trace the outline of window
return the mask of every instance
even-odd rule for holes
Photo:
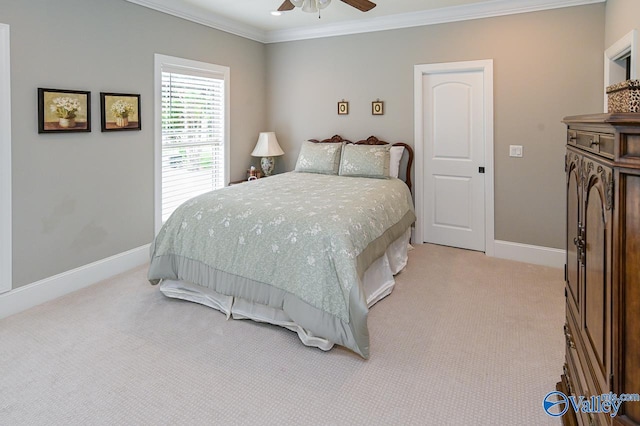
[[[205,63],[156,55],[156,92],[158,97],[156,103],[156,130],[159,134],[156,139],[156,232],[180,204],[195,196],[223,187],[228,180],[228,131],[229,68]]]

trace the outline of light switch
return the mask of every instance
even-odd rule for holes
[[[523,146],[519,145],[510,145],[509,150],[509,156],[512,157],[523,157]]]

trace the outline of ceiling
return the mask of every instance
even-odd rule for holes
[[[127,0],[127,1],[261,42],[269,43],[359,33],[488,17],[604,2],[606,0],[372,0],[378,5],[368,12],[364,13],[338,0],[333,0],[329,6],[321,11],[321,18],[315,13],[304,13],[298,7],[279,16],[270,15],[281,5],[282,0]]]

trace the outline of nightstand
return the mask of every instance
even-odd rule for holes
[[[228,186],[230,186],[247,182],[251,182],[250,180],[246,179],[242,180],[233,181],[229,182]],[[253,180],[257,180],[259,179],[255,179]]]

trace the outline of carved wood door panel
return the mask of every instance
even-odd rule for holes
[[[611,270],[612,240],[611,236],[613,195],[612,188],[612,169],[596,161],[585,157],[583,163],[584,183],[583,202],[584,249],[583,260],[584,284],[582,322],[583,338],[592,367],[593,378],[599,394],[609,389],[609,379],[611,372],[611,311]]]
[[[580,323],[580,307],[581,298],[579,281],[580,279],[580,259],[582,252],[582,236],[581,232],[582,226],[580,215],[580,204],[582,200],[581,168],[580,167],[582,156],[574,152],[569,151],[566,158],[567,186],[567,284],[568,291],[567,299],[575,320]]]

